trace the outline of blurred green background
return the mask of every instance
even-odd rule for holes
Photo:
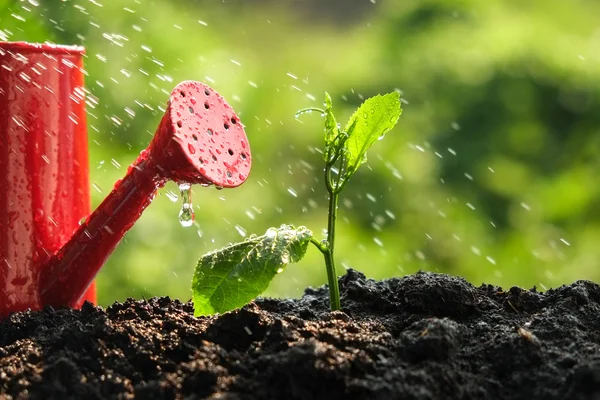
[[[325,226],[327,197],[322,179],[322,120],[316,115],[293,116],[299,108],[321,105],[325,90],[332,95],[338,118],[342,123],[365,97],[398,89],[402,92],[404,112],[397,127],[369,152],[369,161],[357,174],[342,195],[337,246],[338,273],[351,266],[374,278],[401,276],[421,269],[461,275],[473,283],[552,287],[578,279],[600,280],[600,213],[597,177],[600,170],[600,2],[577,0],[277,0],[177,1],[161,0],[0,1],[0,39],[82,44],[87,48],[89,136],[93,206],[97,206],[152,137],[172,88],[181,80],[200,80],[212,86],[228,100],[243,121],[253,150],[253,168],[247,183],[236,189],[193,188],[196,226],[184,229],[177,220],[181,201],[171,202],[167,192],[178,193],[175,183],[167,185],[124,239],[98,276],[99,302],[104,305],[129,297],[167,295],[188,300],[193,270],[199,255],[282,223],[305,225],[320,234]],[[304,260],[276,277],[267,295],[299,297],[305,286],[325,284],[326,276],[321,254],[313,248]]]

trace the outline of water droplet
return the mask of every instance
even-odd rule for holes
[[[167,190],[166,193],[167,198],[173,202],[176,202],[178,199],[178,195],[172,191],[171,190]]]
[[[308,114],[312,113],[313,110],[311,109],[304,109],[306,110],[302,110],[298,111],[295,115],[295,118],[298,118],[304,114]]]
[[[282,264],[286,265],[289,264],[290,260],[290,256],[289,252],[285,251],[285,253],[284,251],[281,257],[281,260]]]
[[[246,237],[247,233],[245,229],[239,225],[236,225],[235,228],[239,234],[243,237]]]
[[[179,214],[179,221],[183,227],[189,227],[193,225],[194,219],[194,213],[193,208],[191,202],[191,185],[188,183],[180,183],[179,187],[182,199],[182,207]]]
[[[560,241],[566,245],[568,246],[572,246],[571,245],[566,239],[562,238],[560,238]]]
[[[278,233],[276,228],[269,228],[266,233],[267,238],[272,239],[276,238],[276,237]]]

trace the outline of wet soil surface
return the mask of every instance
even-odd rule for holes
[[[508,290],[486,284],[477,288],[462,279],[441,274],[423,273],[381,281],[370,280],[353,270],[340,278],[343,312],[329,312],[327,288],[309,289],[300,300],[260,299],[238,311],[212,318],[194,318],[192,304],[164,298],[116,303],[105,310],[87,303],[82,310],[57,310],[17,313],[0,322],[0,398],[15,399],[112,399],[140,398],[145,399],[464,399],[600,399],[600,286],[584,280],[543,293],[515,288]]]

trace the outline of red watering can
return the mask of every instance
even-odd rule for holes
[[[241,185],[249,174],[251,163],[250,148],[242,125],[236,114],[220,95],[202,83],[190,81],[179,83],[171,93],[166,111],[159,124],[153,140],[129,168],[125,177],[116,183],[112,191],[89,217],[90,206],[83,56],[83,47],[0,42],[0,317],[25,309],[39,309],[46,305],[78,307],[85,300],[95,302],[94,278],[108,256],[154,198],[157,190],[170,180],[180,183],[211,185],[230,188]]]

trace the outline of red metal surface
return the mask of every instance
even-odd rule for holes
[[[170,180],[195,184],[204,184],[230,188],[238,186],[245,181],[250,171],[251,157],[249,146],[244,130],[237,116],[221,96],[209,87],[198,82],[186,81],[178,85],[171,94],[167,110],[148,149],[143,151],[138,158],[130,167],[125,177],[115,185],[114,189],[60,251],[50,261],[42,273],[42,303],[52,305],[74,305],[87,287],[124,234],[128,231],[155,196],[156,190]]]
[[[187,81],[181,83],[172,91],[169,102],[169,107],[161,123],[168,129],[160,129],[150,146],[150,151],[168,179],[195,184],[209,183],[221,187],[231,188],[241,185],[246,179],[249,173],[251,164],[251,153],[244,129],[238,117],[224,99],[211,88],[199,82]]]
[[[39,289],[40,272],[48,258],[64,244],[78,226],[78,221],[90,212],[86,120],[83,83],[82,61],[83,47],[68,46],[36,45],[21,42],[9,43],[0,42],[0,316],[15,311],[42,306]],[[95,302],[95,289],[91,287],[86,299]]]

